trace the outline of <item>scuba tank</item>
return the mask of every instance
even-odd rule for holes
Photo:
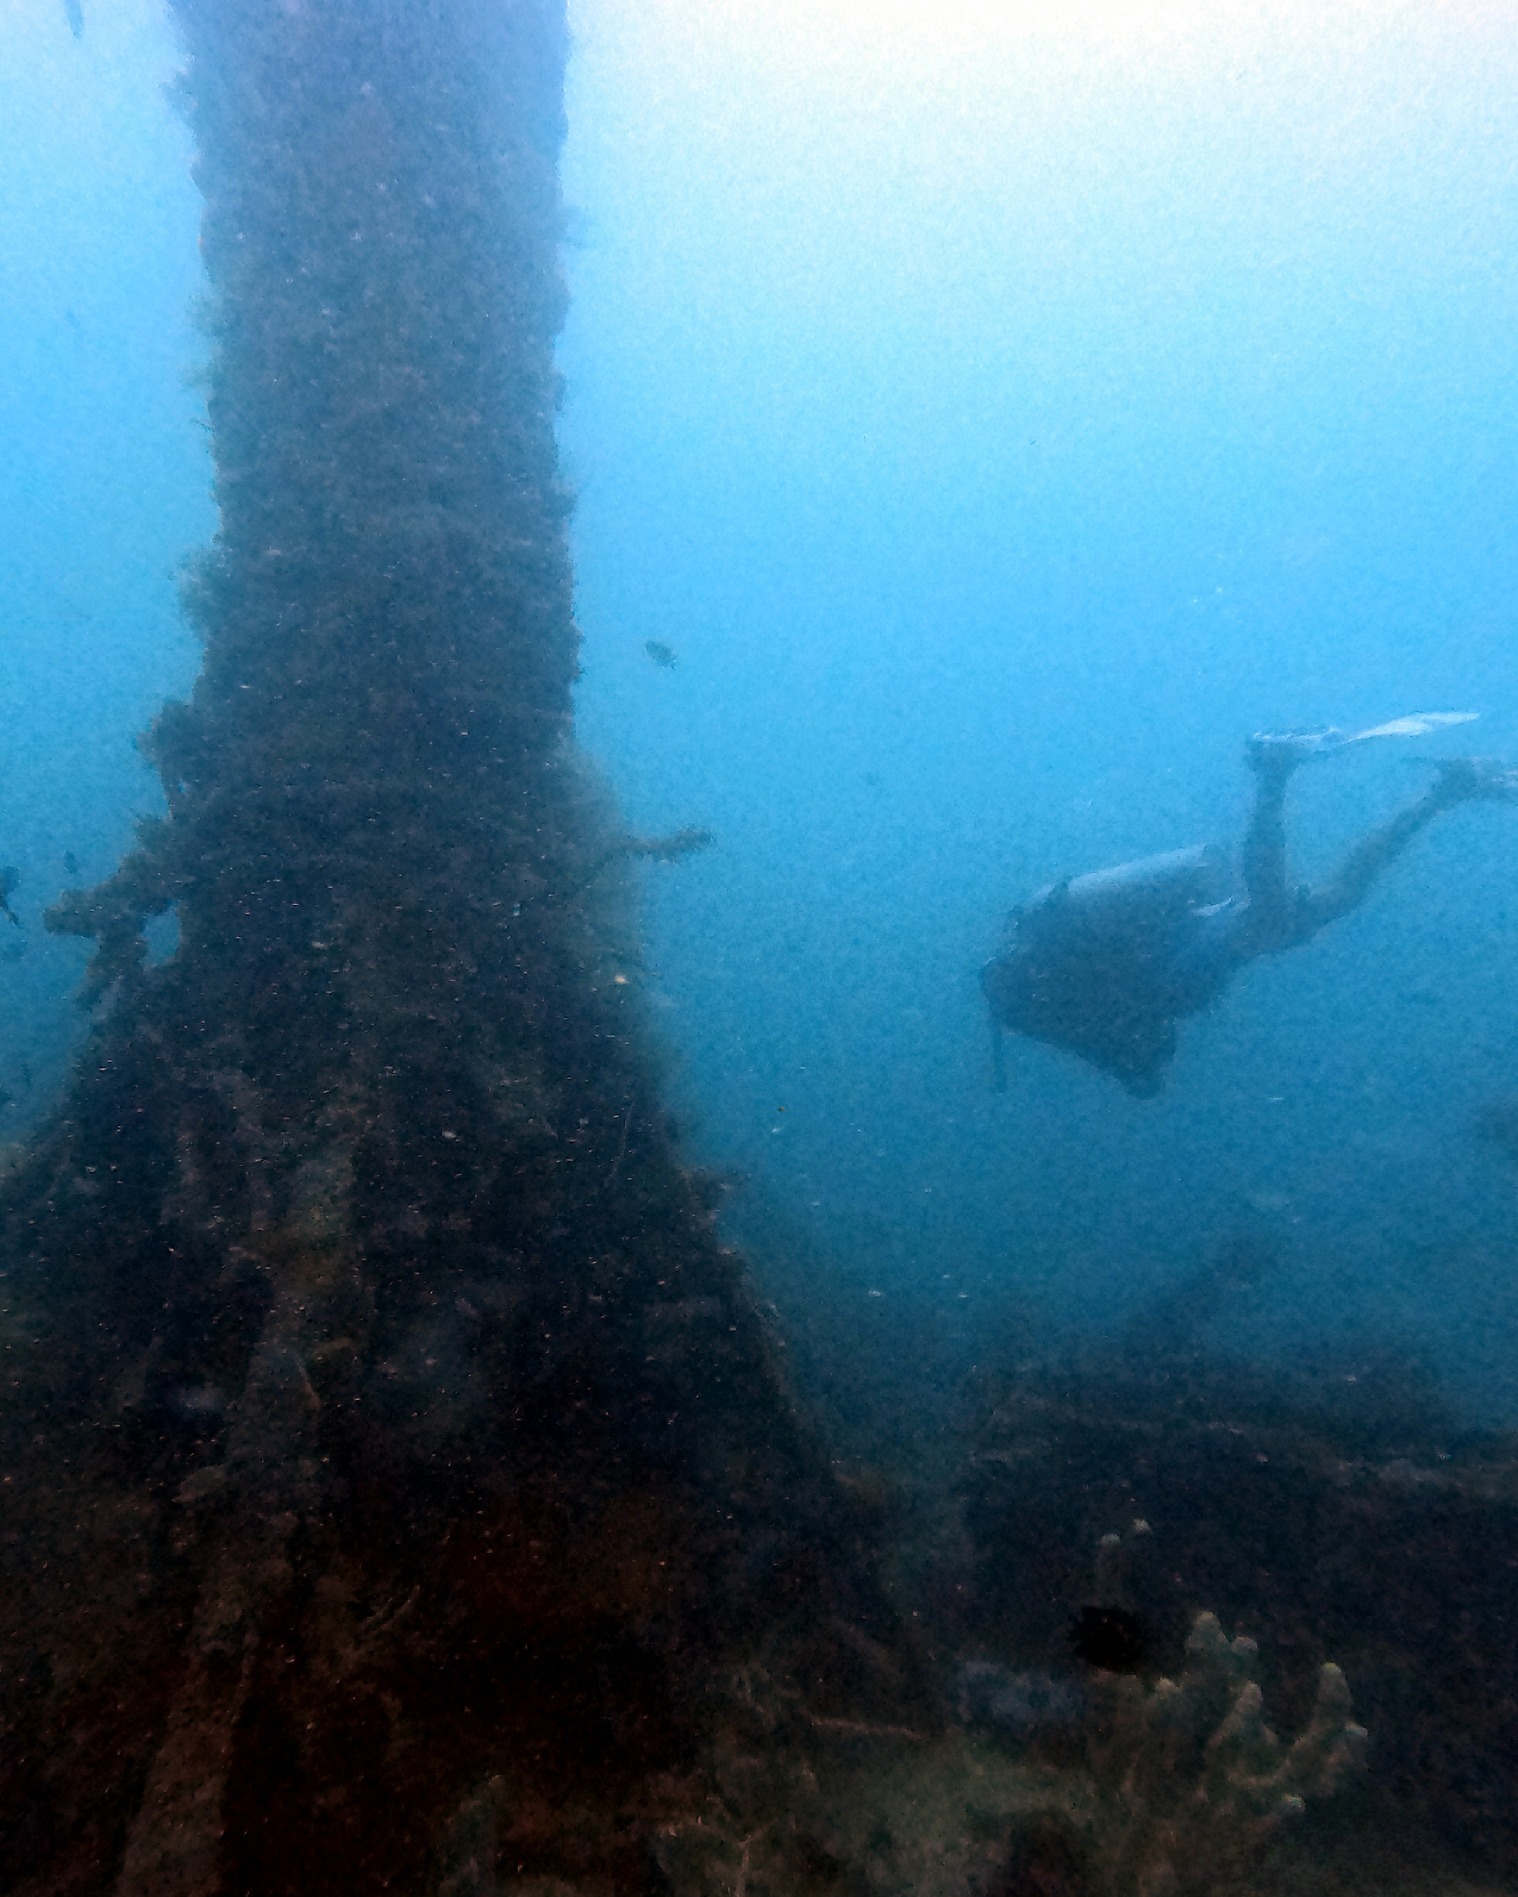
[[[1012,918],[1014,934],[1010,952],[1029,951],[1043,958],[1063,952],[1089,952],[1105,941],[1168,930],[1188,914],[1225,899],[1229,892],[1225,857],[1213,844],[1199,844],[1086,874],[1041,888]]]
[[[1213,845],[1202,844],[1153,856],[1045,886],[1012,915],[1008,944],[981,972],[990,1014],[993,1091],[1004,1091],[1006,1080],[1003,1035],[1009,1029],[1070,1045],[1064,1034],[1044,1032],[1034,1023],[1051,980],[1059,987],[1075,971],[1115,959],[1119,964],[1169,959],[1170,946],[1182,943],[1190,917],[1229,909],[1230,882],[1225,855]]]

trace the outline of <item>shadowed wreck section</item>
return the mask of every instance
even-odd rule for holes
[[[786,1402],[762,1320],[664,1117],[635,994],[609,945],[622,840],[570,744],[576,630],[554,427],[563,20],[558,0],[178,0],[212,295],[210,405],[222,530],[186,587],[206,653],[192,703],[168,707],[147,739],[170,805],[110,882],[60,903],[53,925],[94,939],[95,1033],[65,1102],[4,1183],[3,1851],[10,1891],[153,1894],[495,1889],[508,1872],[640,1890],[656,1875],[649,1838],[713,1722],[713,1680],[803,1681],[810,1724],[910,1718],[913,1672],[871,1581],[866,1529]],[[150,967],[144,922],[173,909],[178,952]]]

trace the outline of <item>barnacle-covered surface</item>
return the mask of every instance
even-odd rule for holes
[[[832,1650],[897,1638],[869,1574],[865,1527],[783,1395],[768,1334],[665,1120],[636,993],[608,939],[619,862],[697,845],[626,842],[574,754],[568,716],[577,642],[554,433],[563,11],[551,0],[180,0],[215,345],[208,390],[221,530],[184,589],[205,661],[192,701],[166,709],[146,741],[169,803],[113,878],[58,905],[53,925],[93,937],[94,1038],[61,1109],[3,1181],[3,1766],[0,1843],[12,1892],[419,1891],[462,1835],[500,1824],[480,1786],[509,1782],[518,1804],[593,1811],[555,1861],[629,1887],[645,1875],[641,1786],[695,1743],[684,1679],[782,1625],[790,1660],[831,1677],[840,1715],[858,1712]],[[150,967],[143,923],[173,906],[179,951]],[[863,1706],[914,1694],[902,1665],[870,1679]]]
[[[1347,1686],[1336,1669],[1325,1669],[1312,1717],[1289,1744],[1265,1720],[1253,1642],[1225,1639],[1214,1616],[1199,1616],[1178,1679],[1107,1676],[1096,1681],[1077,1756],[1060,1761],[955,1725],[919,1729],[815,1716],[795,1688],[781,1688],[753,1665],[730,1677],[701,1773],[670,1787],[673,1801],[654,1826],[653,1851],[667,1888],[683,1897],[853,1891],[876,1897],[1153,1897],[1160,1892],[1407,1892],[1423,1897],[1472,1889],[1448,1868],[1367,1835],[1361,1771],[1364,1734],[1351,1717]]]
[[[1518,1815],[1510,1791],[1518,1681],[1509,1627],[1518,1557],[1518,1464],[1511,1439],[1458,1431],[1405,1363],[1352,1357],[1287,1373],[1153,1346],[1138,1355],[1127,1347],[1072,1363],[1021,1366],[979,1419],[962,1487],[960,1587],[939,1605],[943,1637],[1039,1667],[1066,1661],[1068,1616],[1084,1601],[1119,1602],[1143,1624],[1153,1650],[1147,1673],[1184,1668],[1186,1630],[1203,1607],[1257,1639],[1269,1665],[1271,1706],[1288,1731],[1307,1725],[1324,1662],[1341,1665],[1369,1737],[1365,1759],[1378,1832],[1509,1878],[1518,1873]],[[1091,1548],[1104,1537],[1115,1557],[1091,1571]]]

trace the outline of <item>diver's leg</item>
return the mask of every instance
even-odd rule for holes
[[[1359,906],[1378,877],[1398,858],[1417,834],[1441,813],[1462,803],[1478,800],[1518,801],[1518,772],[1482,759],[1458,758],[1441,762],[1438,778],[1422,796],[1379,826],[1352,849],[1330,881],[1317,891],[1302,892],[1295,900],[1293,942],[1300,942]]]
[[[1246,760],[1256,779],[1254,804],[1242,851],[1242,870],[1247,898],[1244,928],[1238,951],[1244,956],[1265,952],[1290,938],[1294,900],[1288,882],[1284,808],[1288,782],[1304,756],[1291,743],[1269,739],[1254,739],[1246,749]]]

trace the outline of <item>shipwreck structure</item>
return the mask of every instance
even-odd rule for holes
[[[113,878],[60,904],[52,924],[93,939],[94,1034],[64,1101],[0,1189],[3,1328],[0,1851],[9,1892],[153,1896],[495,1889],[495,1867],[644,1889],[652,1782],[687,1759],[724,1660],[760,1647],[839,1717],[908,1694],[855,1513],[784,1397],[771,1340],[667,1124],[636,1000],[600,925],[620,839],[572,749],[570,694],[577,663],[551,349],[565,299],[556,254],[565,25],[559,0],[173,0],[187,55],[183,100],[196,136],[213,348],[209,393],[220,531],[185,588],[205,662],[191,702],[167,707],[147,739],[169,803]],[[178,951],[150,964],[144,925],[172,909]]]

